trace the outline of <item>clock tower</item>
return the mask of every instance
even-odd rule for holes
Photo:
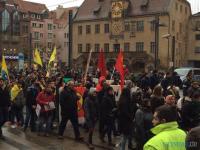
[[[111,39],[115,39],[115,40],[119,39],[123,39],[124,35],[124,17],[125,13],[124,13],[126,9],[127,5],[127,0],[112,0],[111,3]]]

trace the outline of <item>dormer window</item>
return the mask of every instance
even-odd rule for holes
[[[142,0],[141,7],[141,9],[147,9],[149,2],[149,0]]]
[[[35,18],[35,14],[31,14],[31,18]]]
[[[100,12],[101,8],[101,6],[99,5],[95,8],[94,9],[93,13],[96,15]]]

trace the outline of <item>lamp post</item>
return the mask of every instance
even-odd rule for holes
[[[169,45],[169,39],[172,38],[172,42],[171,53],[171,62],[169,66],[170,67],[172,67],[172,72],[174,70],[175,66],[175,44],[176,40],[175,42],[175,36],[173,36],[170,34],[165,34],[167,35],[163,35],[162,37],[168,39],[168,62],[170,59],[169,60],[170,55],[169,57],[170,50]]]
[[[158,68],[158,63],[159,57],[158,59],[159,55],[159,27],[166,27],[166,25],[165,24],[161,24],[160,21],[159,15],[156,15],[155,18],[154,22],[155,24],[155,45],[154,60],[154,67],[156,71]]]

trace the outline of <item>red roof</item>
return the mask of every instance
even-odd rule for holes
[[[39,14],[42,13],[46,10],[48,10],[45,4],[36,3],[22,0],[13,0],[16,5],[17,3],[19,11],[28,13],[29,12],[35,13]]]

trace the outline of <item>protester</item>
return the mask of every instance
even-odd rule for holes
[[[79,141],[84,139],[80,136],[80,133],[78,125],[78,113],[77,102],[79,99],[79,98],[76,93],[74,89],[74,85],[73,81],[70,81],[67,86],[66,85],[60,95],[60,100],[61,112],[61,116],[62,118],[59,127],[59,139],[63,139],[65,137],[63,137],[67,122],[70,120],[74,129],[75,139],[75,140]]]
[[[155,127],[151,129],[151,132],[156,135],[152,138],[145,144],[143,149],[146,150],[185,150],[185,143],[186,133],[182,130],[178,128],[177,117],[177,113],[176,108],[168,105],[164,105],[159,107],[158,107],[155,112],[153,117],[153,121],[152,122]]]
[[[39,90],[39,84],[36,83],[35,80],[32,80],[31,82],[31,86],[29,86],[26,92],[26,116],[24,128],[24,130],[25,132],[29,125],[29,121],[30,123],[31,130],[33,133],[36,129],[36,118],[37,118],[35,110],[36,108],[37,103],[36,100],[37,96],[40,91]]]
[[[112,87],[107,87],[107,90],[106,88],[105,94],[101,103],[101,109],[102,107],[101,113],[102,113],[101,115],[104,126],[104,128],[101,134],[101,137],[100,138],[102,142],[104,142],[104,138],[106,133],[108,137],[108,144],[111,146],[115,146],[112,142],[112,135],[114,120],[114,114],[116,110],[116,104],[114,96],[114,92]]]
[[[39,116],[39,122],[38,131],[38,135],[41,136],[43,132],[43,135],[48,137],[50,133],[51,129],[52,122],[53,116],[53,110],[55,109],[55,105],[54,100],[55,102],[55,97],[50,87],[47,86],[43,91],[39,93],[36,99],[38,106],[39,104],[41,108]],[[43,126],[45,123],[45,128],[43,131]]]
[[[167,72],[165,78],[161,81],[161,85],[163,89],[163,96],[167,96],[167,89],[172,83],[171,73],[169,72]]]
[[[175,87],[179,87],[179,89],[182,89],[182,79],[181,81],[180,77],[177,72],[173,72],[172,76],[171,80],[172,78],[172,85],[177,86]]]
[[[98,117],[98,113],[97,111],[98,109],[96,95],[96,89],[94,88],[90,88],[88,95],[85,101],[84,108],[85,112],[85,116],[87,127],[89,128],[88,143],[89,149],[94,149],[93,142],[93,134],[96,122]]]
[[[172,95],[168,95],[165,99],[165,104],[172,106],[175,106],[176,104],[175,96]]]
[[[200,148],[200,126],[194,128],[192,128],[188,134],[186,138],[186,150],[199,150]]]
[[[126,144],[126,143],[130,137],[133,129],[133,124],[134,114],[132,114],[132,110],[131,105],[132,107],[131,100],[131,93],[129,88],[124,88],[120,97],[118,105],[118,110],[120,126],[121,131],[122,135],[122,138],[120,146],[120,150],[125,150]]]
[[[151,108],[152,112],[154,113],[156,108],[164,104],[163,90],[161,86],[156,86],[153,91],[153,93],[150,98]]]
[[[193,93],[195,94],[192,94],[191,101],[188,101],[183,104],[182,108],[181,115],[183,126],[184,129],[188,131],[192,128],[197,127],[199,125],[200,121],[200,116],[199,118],[200,110],[200,91],[198,90]]]
[[[137,149],[139,150],[143,148],[143,146],[151,137],[150,129],[154,126],[152,124],[153,114],[151,109],[151,105],[149,99],[144,99],[143,101],[142,99],[141,105],[137,111],[135,115],[136,132],[136,133],[135,137],[136,135],[137,145]]]
[[[15,116],[17,121],[16,124],[16,125],[22,127],[24,123],[23,109],[25,104],[25,99],[22,87],[22,83],[20,81],[16,81],[14,85],[11,90],[11,105],[12,103],[11,108],[11,121],[13,125],[15,124]],[[16,126],[12,126],[14,127]]]
[[[8,122],[8,112],[10,108],[10,97],[9,92],[4,82],[3,78],[0,77],[0,139],[4,138],[3,137],[2,127],[7,120]]]

